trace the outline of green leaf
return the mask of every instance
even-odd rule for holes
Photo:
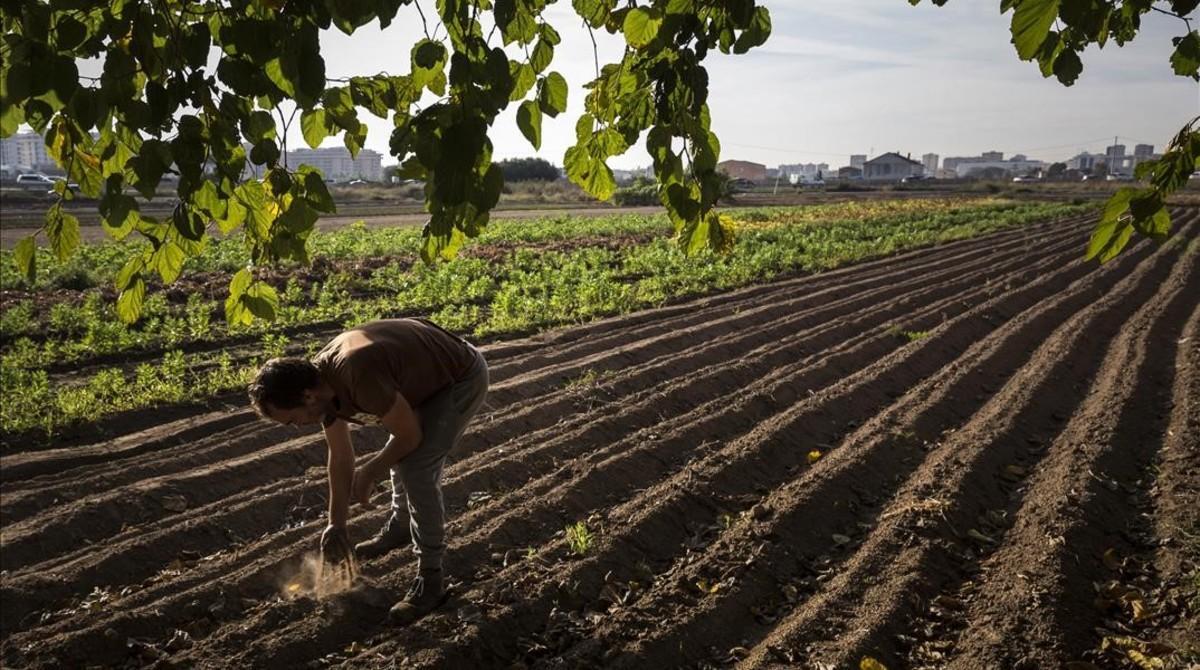
[[[510,64],[511,76],[514,86],[509,98],[513,102],[524,98],[537,82],[537,75],[534,71],[533,67],[526,63],[520,63],[514,60]]]
[[[431,226],[427,224],[423,231],[424,240],[421,252],[423,261],[427,264],[434,264],[438,259],[445,260],[452,260],[457,254],[466,238],[463,232],[456,227],[450,228],[448,233],[441,235],[433,234]]]
[[[48,212],[45,229],[49,238],[51,248],[60,262],[66,262],[74,252],[80,242],[80,231],[78,218],[61,210],[61,208],[55,207]]]
[[[1059,12],[1059,0],[1021,0],[1015,6],[1011,26],[1012,39],[1021,60],[1031,60],[1038,52]]]
[[[243,134],[253,145],[267,139],[276,137],[276,127],[274,119],[269,112],[262,110],[255,110],[243,123]]]
[[[1176,48],[1169,60],[1176,75],[1187,76],[1200,81],[1200,33],[1194,30],[1180,38],[1174,38]]]
[[[128,287],[135,277],[137,277],[145,267],[145,259],[142,253],[129,258],[115,276],[114,286],[117,291],[122,291]]]
[[[314,149],[318,148],[331,133],[326,118],[325,110],[319,108],[304,111],[301,116],[301,129],[304,138],[309,147]]]
[[[305,190],[305,196],[311,206],[316,210],[327,213],[332,213],[336,211],[336,206],[329,192],[320,172],[314,169],[304,175],[303,182]]]
[[[254,280],[253,275],[248,268],[241,268],[234,276],[231,280],[230,287],[230,297],[241,297],[246,291]]]
[[[248,214],[247,207],[235,197],[228,200],[228,207],[226,217],[216,219],[219,230],[224,234],[227,235],[244,224]]]
[[[252,163],[260,165],[272,166],[278,163],[281,153],[277,144],[273,139],[264,139],[252,148],[249,156]]]
[[[1053,73],[1062,84],[1068,86],[1073,85],[1081,73],[1083,66],[1078,54],[1073,50],[1069,48],[1064,48],[1055,59],[1053,63]]]
[[[772,31],[772,24],[768,8],[759,6],[755,9],[749,24],[738,37],[733,46],[733,53],[742,54],[766,42]]]
[[[652,7],[636,7],[625,15],[622,30],[630,46],[640,49],[648,45],[655,39],[662,24],[662,15],[660,11]]]
[[[1129,187],[1118,190],[1107,202],[1102,217],[1092,235],[1085,257],[1088,261],[1096,257],[1102,264],[1112,259],[1123,249],[1133,231],[1131,217],[1126,216],[1132,198],[1137,192],[1136,188]]]
[[[589,154],[586,146],[578,145],[569,148],[565,155],[564,164],[568,177],[587,192],[600,200],[608,200],[615,190],[616,186],[612,172],[603,161],[595,158]]]
[[[557,72],[550,72],[542,81],[538,99],[542,112],[553,118],[567,110],[568,86],[564,77]]]
[[[249,312],[255,317],[269,321],[274,320],[279,304],[279,298],[274,288],[262,281],[256,281],[247,288],[241,300]]]
[[[185,254],[183,249],[173,242],[168,241],[157,248],[151,257],[150,264],[159,274],[164,284],[169,284],[175,281],[181,273],[185,259]]]
[[[444,93],[445,81],[444,71],[446,55],[446,48],[440,43],[426,38],[416,43],[411,52],[412,71],[411,76],[413,84],[417,89],[426,88],[438,95]]]
[[[540,73],[546,69],[550,64],[553,58],[554,47],[544,39],[540,39],[535,46],[530,57],[529,64],[536,73]]]
[[[537,103],[533,101],[524,101],[517,110],[517,123],[523,135],[528,139],[535,150],[540,150],[541,138],[542,113]]]
[[[140,276],[133,279],[130,283],[119,295],[116,308],[119,319],[126,324],[135,323],[138,319],[143,306],[146,289],[144,280]]]
[[[616,0],[572,0],[572,5],[577,14],[592,28],[599,28],[604,25],[610,13],[616,4]]]
[[[266,64],[263,70],[269,80],[282,92],[289,97],[296,97],[295,81],[297,77],[294,66],[285,52],[281,56],[270,59]]]
[[[20,240],[15,247],[13,253],[13,257],[18,270],[26,279],[31,285],[36,277],[36,243],[34,235],[30,235]]]

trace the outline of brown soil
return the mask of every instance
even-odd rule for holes
[[[893,668],[1055,668],[1072,661],[1126,668],[1111,639],[1130,636],[1181,668],[1198,627],[1194,583],[1197,558],[1200,278],[1194,246],[1200,211],[1178,211],[1179,241],[1160,246],[1142,242],[1102,268],[1078,258],[1090,223],[1069,220],[939,246],[814,276],[795,278],[486,347],[494,384],[482,414],[452,455],[445,481],[454,594],[444,607],[406,630],[383,624],[385,609],[404,592],[414,562],[408,549],[362,564],[362,585],[321,599],[289,593],[324,523],[324,450],[320,435],[261,423],[246,409],[200,410],[75,447],[11,453],[0,458],[1,644],[5,667],[328,667],[855,667],[867,655]],[[584,520],[596,539],[582,556],[568,550],[562,528]],[[351,519],[355,538],[371,535],[388,512],[380,507]],[[383,436],[366,428],[355,437],[362,454],[379,448]]]

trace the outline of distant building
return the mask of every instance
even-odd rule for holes
[[[1034,172],[1046,169],[1046,163],[1039,160],[1028,159],[1022,155],[1017,155],[1007,160],[989,160],[985,158],[989,154],[994,155],[999,152],[989,152],[977,159],[964,159],[956,163],[954,170],[959,177],[975,177],[998,170],[1009,176],[1022,176]]]
[[[896,152],[888,152],[865,162],[863,174],[864,179],[880,181],[885,180],[897,180],[910,176],[923,175],[924,169],[922,164]]]
[[[303,148],[286,152],[288,164],[293,169],[302,164],[307,164],[320,170],[325,178],[340,181],[358,179],[377,182],[382,180],[381,153],[368,149],[361,149],[355,158],[351,158],[349,150],[343,147],[330,147],[314,149]]]
[[[1095,154],[1087,152],[1081,152],[1066,161],[1067,168],[1070,170],[1077,170],[1084,173],[1090,173],[1096,164],[1105,162],[1105,156],[1101,154]]]
[[[932,175],[937,172],[939,165],[939,155],[934,153],[928,153],[922,156],[922,163],[926,174]]]
[[[867,160],[868,156],[866,155],[856,155],[850,155],[850,167],[853,167],[862,170]]]
[[[792,184],[807,182],[831,176],[829,164],[825,163],[807,163],[803,164],[779,165],[780,174]]]
[[[955,170],[958,164],[964,161],[982,160],[982,156],[978,156],[974,157],[947,157],[942,160],[942,167],[945,169]]]
[[[44,139],[37,132],[30,132],[15,133],[12,137],[0,139],[0,164],[16,171],[28,171],[54,169],[58,166],[48,154]]]
[[[860,179],[862,176],[862,170],[863,169],[851,166],[840,167],[837,174],[839,179]]]
[[[762,182],[767,180],[767,166],[760,164],[746,161],[734,160],[730,160],[718,163],[717,169],[722,172],[735,179],[744,179],[755,182]]]
[[[1140,163],[1159,159],[1162,155],[1154,153],[1154,146],[1147,144],[1136,144],[1134,151],[1129,163],[1128,170],[1128,174],[1133,174]]]
[[[1003,152],[995,151],[982,152],[981,157],[983,161],[1000,161],[1004,160],[1003,156]]]
[[[958,175],[956,170],[943,167],[937,169],[932,176],[936,179],[942,180],[943,179],[956,179]]]

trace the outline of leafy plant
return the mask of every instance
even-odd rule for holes
[[[262,265],[309,261],[314,222],[336,208],[320,174],[308,166],[289,167],[280,160],[297,135],[313,148],[335,136],[355,155],[368,137],[360,111],[393,121],[390,151],[401,164],[397,176],[423,180],[430,220],[420,235],[420,255],[428,263],[453,257],[466,239],[481,236],[504,185],[504,174],[492,160],[490,129],[505,109],[516,104],[518,128],[536,149],[541,143],[542,120],[568,112],[567,81],[550,67],[562,37],[547,19],[546,0],[439,0],[428,14],[438,25],[431,31],[419,1],[282,3],[275,0],[54,3],[4,1],[0,47],[0,136],[8,137],[25,123],[44,136],[48,153],[98,206],[106,232],[134,245],[135,252],[114,275],[118,318],[130,323],[141,317],[152,277],[168,285],[208,247],[212,226],[225,235],[241,230],[241,245],[225,269],[234,272],[224,313],[230,324],[277,317],[279,296],[263,278]],[[716,169],[721,147],[711,128],[705,60],[712,51],[737,55],[763,44],[772,32],[771,14],[754,0],[573,0],[571,6],[590,31],[604,30],[625,42],[619,62],[598,65],[575,126],[576,142],[562,157],[567,177],[594,197],[607,201],[617,188],[607,161],[642,139],[654,163],[657,196],[684,252],[729,251],[735,242],[731,222],[714,207],[727,188]],[[1200,36],[1187,22],[1197,0],[1167,0],[1168,11],[1152,2],[1061,2],[1057,0],[1001,0],[1001,10],[1012,13],[1012,35],[1018,58],[1037,61],[1043,74],[1070,86],[1083,70],[1079,55],[1089,44],[1126,43],[1138,34],[1142,15],[1153,10],[1183,18],[1187,33],[1175,38],[1171,66],[1181,76],[1200,79]],[[1162,158],[1138,171],[1152,186],[1113,196],[1088,253],[1104,261],[1122,249],[1133,230],[1159,239],[1171,225],[1164,201],[1200,163],[1200,137],[1192,122],[1182,129]],[[393,22],[420,22],[426,35],[407,47],[407,74],[361,74],[338,80],[326,76],[320,33],[333,27],[348,35],[370,24],[386,30]],[[80,248],[79,220],[62,205],[76,196],[63,179],[40,231],[17,242],[12,258],[21,274],[33,281],[43,260],[68,261]],[[176,176],[173,212],[162,218],[142,213],[138,196],[156,198],[166,175]],[[81,76],[77,62],[93,59],[104,62],[99,78]],[[299,117],[283,114],[293,104]]]
[[[593,545],[594,541],[594,537],[584,522],[579,522],[566,526],[565,531],[566,539],[568,546],[573,553],[579,556],[584,556],[589,552]]]
[[[24,122],[45,137],[48,151],[87,196],[97,198],[106,230],[117,240],[136,234],[143,250],[116,275],[119,317],[130,323],[140,316],[150,274],[168,284],[178,277],[186,260],[201,254],[213,222],[223,234],[242,229],[249,265],[233,277],[225,315],[231,324],[274,318],[278,299],[253,268],[286,260],[307,261],[307,240],[319,215],[335,211],[320,174],[306,165],[293,169],[282,162],[290,133],[314,147],[337,135],[354,155],[368,136],[359,109],[394,122],[389,147],[401,166],[396,176],[423,180],[429,217],[420,251],[426,262],[452,258],[465,240],[481,234],[504,185],[502,169],[493,163],[489,129],[503,110],[516,103],[518,127],[535,148],[540,147],[542,119],[566,113],[568,82],[550,66],[561,37],[545,16],[545,0],[438,0],[433,15],[446,36],[439,39],[416,0],[375,3],[298,3],[165,0],[157,3],[119,2],[79,7],[6,1],[0,57],[0,136],[9,136]],[[616,184],[605,160],[623,153],[645,133],[658,178],[660,196],[685,250],[729,248],[731,233],[713,210],[719,143],[710,129],[707,74],[702,64],[712,50],[738,55],[765,42],[771,30],[770,13],[752,0],[664,0],[619,6],[614,0],[576,0],[571,4],[588,28],[620,36],[627,45],[619,62],[598,67],[576,125],[577,142],[563,156],[568,177],[597,199],[608,200]],[[372,22],[384,30],[395,21],[422,22],[425,35],[409,48],[409,72],[330,79],[326,74],[319,34],[332,26],[349,35]],[[61,179],[42,228],[57,259],[66,261],[79,245],[79,221],[61,206],[74,195]],[[162,219],[142,214],[129,188],[152,200],[168,172],[178,176],[174,213]],[[19,241],[14,256],[23,275],[35,276],[37,233]],[[103,74],[97,79],[79,76],[78,60],[103,59]],[[284,118],[283,104],[295,104],[300,118]],[[511,59],[504,47],[517,47],[524,56]],[[261,176],[241,182],[248,166]]]

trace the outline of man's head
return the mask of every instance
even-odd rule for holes
[[[249,387],[248,392],[251,403],[259,415],[280,423],[295,425],[320,423],[328,410],[329,401],[321,392],[322,386],[316,366],[308,360],[291,357],[271,359],[264,364]]]

